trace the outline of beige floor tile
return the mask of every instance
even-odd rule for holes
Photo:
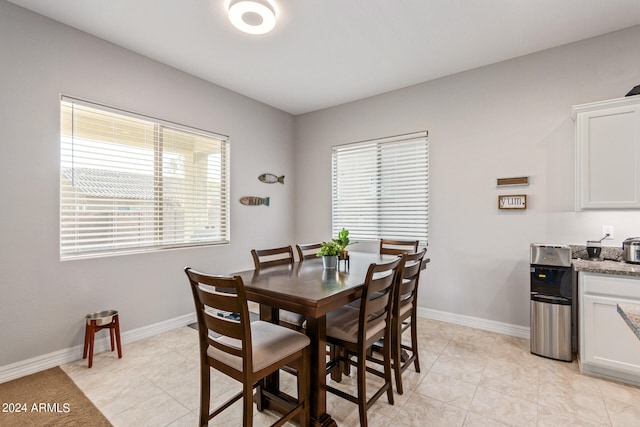
[[[432,351],[426,346],[423,346],[419,341],[418,345],[419,361],[421,370],[426,371],[430,370],[432,366],[440,355],[440,353]],[[413,370],[413,366],[410,368],[408,368]]]
[[[331,415],[334,420],[340,425],[345,425],[345,420],[349,418],[353,413],[357,413],[358,411],[357,405],[330,393],[327,393],[327,413]]]
[[[147,354],[141,354],[135,358],[131,357],[127,362],[138,375],[142,375],[152,380],[165,373],[171,369],[175,369],[175,367],[184,365],[186,358],[175,351],[165,348],[157,348],[155,353]]]
[[[403,397],[407,396],[413,393],[421,383],[428,374],[429,370],[423,370],[419,373],[417,373],[410,368],[400,375],[402,375],[403,394],[398,394],[397,386],[395,380],[395,376],[392,376],[392,387],[396,397],[396,400],[404,401]]]
[[[618,402],[626,403],[633,405],[640,406],[640,387],[622,384],[616,382],[604,380],[598,380],[598,385],[606,402],[610,400],[614,400]]]
[[[509,425],[500,422],[493,419],[487,418],[478,414],[472,412],[468,412],[464,423],[464,427],[509,427]]]
[[[571,363],[546,359],[542,358],[545,362],[544,369],[540,369],[541,382],[552,382],[560,384],[565,383],[567,386],[574,382],[578,389],[587,387],[596,389],[592,393],[599,393],[599,387],[597,383],[601,380],[596,378],[581,374],[578,363],[575,360]]]
[[[420,347],[428,350],[433,353],[438,354],[442,353],[449,343],[453,337],[446,337],[427,335],[419,335],[418,340]]]
[[[372,409],[368,411],[367,418],[368,427],[409,427],[409,425],[400,422],[395,419],[382,414],[378,411]],[[341,426],[350,427],[355,427],[360,426],[358,410],[351,413],[348,417],[338,424]]]
[[[640,426],[640,406],[631,405],[631,404],[614,400],[608,400],[606,404],[612,427],[625,426]],[[640,400],[637,404],[640,405]]]
[[[560,412],[555,409],[550,408],[543,405],[538,405],[538,427],[564,427],[568,426],[577,427],[605,427],[611,425],[607,422],[599,422],[594,420],[582,418],[569,414]]]
[[[489,362],[483,374],[479,385],[486,388],[516,397],[525,399],[537,404],[538,398],[539,373],[537,367],[529,368],[526,366],[514,364],[497,359],[489,360]]]
[[[466,416],[466,411],[438,400],[429,398],[418,393],[414,393],[402,407],[397,411],[393,421],[403,425],[414,427],[422,427],[426,426],[441,427],[449,427],[462,426]]]
[[[150,427],[165,426],[176,421],[191,412],[165,393],[162,393],[138,404],[116,415],[108,416],[109,421],[116,427],[129,427],[133,426],[140,427]]]
[[[394,405],[389,404],[386,395],[381,396],[371,407],[369,410],[369,415],[374,414],[381,415],[388,419],[395,419],[398,411],[411,396],[411,394],[405,394],[402,396],[395,394],[394,399]],[[360,418],[353,415],[359,413],[357,404],[351,403],[352,410],[349,415],[343,416],[343,421],[339,425],[347,424],[348,425],[354,421],[356,425],[360,424],[356,421]]]
[[[418,319],[418,331],[426,331],[427,333],[436,334],[451,338],[461,331],[467,329],[466,327],[450,323],[433,320],[419,317]]]
[[[442,402],[466,410],[469,408],[477,387],[477,384],[468,383],[451,378],[446,376],[431,372],[425,377],[416,390],[418,394],[441,401]]]
[[[80,387],[92,388],[101,384],[109,377],[115,381],[121,377],[128,377],[131,373],[131,366],[129,363],[129,357],[118,358],[116,352],[106,352],[94,356],[93,364],[92,368],[88,368],[88,361],[82,359],[60,366]]]
[[[481,337],[477,339],[470,337],[458,335],[449,342],[447,346],[443,349],[442,354],[445,355],[465,359],[478,360],[487,360],[491,354],[492,349],[496,338],[490,337]]]
[[[197,331],[192,328],[185,326],[185,327],[176,329],[162,335],[162,340],[168,349],[175,351],[188,358],[193,358],[198,361],[199,352],[199,348]]]
[[[496,337],[495,345],[508,345],[512,347],[517,348],[529,352],[530,350],[530,340],[526,338],[522,338],[508,335],[500,334],[496,334],[495,339]]]
[[[139,374],[143,375],[155,384],[164,389],[172,388],[184,382],[191,382],[199,380],[199,361],[190,360],[176,352],[172,352],[171,355],[164,360],[147,367],[148,368],[136,370]]]
[[[472,360],[468,359],[463,359],[449,356],[441,355],[430,370],[432,372],[447,376],[458,380],[475,384],[479,383],[485,368],[486,361],[481,359]]]
[[[535,426],[537,421],[537,404],[533,403],[529,401],[494,391],[484,387],[478,386],[472,402],[469,411],[507,425],[520,427],[527,426]]]
[[[166,393],[188,409],[193,411],[198,409],[200,405],[200,391],[199,379],[194,381],[189,381],[181,382],[171,387],[163,388]],[[217,389],[212,391],[212,393],[216,393]]]
[[[576,388],[576,379],[561,383],[541,381],[539,388],[539,404],[555,410],[560,413],[574,415],[578,417],[592,420],[603,423],[609,422],[609,419],[603,398],[597,386],[589,387],[582,390]],[[586,376],[579,381],[585,381],[589,384],[591,379]]]
[[[501,335],[494,332],[468,327],[459,327],[456,337],[462,337],[472,339],[477,341],[484,340],[488,339],[494,341]]]
[[[497,337],[491,353],[491,360],[498,360],[512,364],[530,367],[537,367],[542,363],[550,360],[539,356],[531,354],[530,349],[529,340],[524,340],[516,337]]]
[[[209,427],[221,427],[242,426],[243,424],[242,420],[243,418],[242,402],[241,399],[209,422]],[[275,422],[279,417],[279,416],[268,411],[259,412],[254,404],[253,413],[253,426],[258,427],[269,426]],[[286,426],[294,426],[290,423],[287,423]]]
[[[167,425],[167,427],[190,427],[197,426],[199,421],[199,415],[197,411],[191,411],[186,415]]]
[[[405,371],[403,377],[405,380],[405,393],[402,395],[397,394],[395,390],[395,381],[392,372],[392,378],[391,387],[392,387],[395,405],[388,404],[388,400],[386,392],[379,398],[374,405],[375,411],[379,412],[388,417],[392,417],[398,407],[404,403],[411,394],[413,388],[418,385],[426,373],[416,373],[412,366]],[[347,401],[335,395],[328,393],[328,400],[332,402],[336,405],[338,417],[329,409],[328,412],[344,423],[344,420],[349,416],[344,412],[347,411],[350,404],[351,410],[357,411],[357,405]],[[329,384],[356,397],[357,384],[356,382],[357,378],[355,368],[352,367],[351,376],[344,376],[341,384],[328,379]],[[370,399],[375,392],[382,386],[383,380],[369,373],[367,376],[367,398]],[[370,364],[376,369],[380,369],[379,365],[375,364]]]
[[[84,391],[87,396],[106,417],[110,418],[149,399],[165,394],[162,390],[144,377],[135,375],[131,375],[127,377],[120,378],[116,381],[108,378],[100,385]]]

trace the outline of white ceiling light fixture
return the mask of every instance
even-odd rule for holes
[[[256,35],[264,34],[269,32],[275,27],[276,19],[276,5],[269,0],[232,0],[229,5],[228,13],[230,21],[238,29],[246,33]]]

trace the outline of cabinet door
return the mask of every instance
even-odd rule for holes
[[[603,102],[599,108],[593,107],[577,113],[576,134],[576,206],[577,210],[588,209],[613,209],[640,208],[640,107],[636,101],[630,105],[628,99],[614,102]]]
[[[638,374],[640,373],[640,340],[631,330],[617,311],[617,304],[622,303],[639,304],[640,301],[606,297],[598,295],[583,295],[582,302],[583,351],[582,357],[583,363],[624,372]]]

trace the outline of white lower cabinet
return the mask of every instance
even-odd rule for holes
[[[579,356],[580,368],[582,372],[606,377],[634,384],[640,384],[640,340],[632,331],[617,311],[617,304],[640,304],[640,279],[631,277],[580,272],[578,276],[579,308]]]

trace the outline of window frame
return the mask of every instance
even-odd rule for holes
[[[60,151],[59,216],[59,248],[61,261],[160,251],[181,248],[226,244],[230,243],[230,138],[225,135],[66,95],[60,95],[60,133],[58,141]],[[140,128],[152,126],[153,136],[144,133],[142,148],[136,148],[140,143],[122,137],[118,141],[82,133],[75,128],[75,107],[90,109],[113,119],[114,134],[125,122],[140,123]],[[74,212],[88,211],[87,206],[98,210],[100,219],[97,227],[100,237],[113,242],[92,247],[83,240],[83,216]],[[115,175],[113,191],[106,195],[91,195],[90,184],[71,182],[64,176],[71,171],[74,181],[82,168],[86,174],[91,168],[91,179],[106,183],[106,174]],[[117,231],[122,225],[121,212],[129,209],[136,210],[135,206],[140,206],[139,223],[130,237]],[[81,167],[79,150],[82,145],[95,152],[82,159],[86,161],[95,161],[95,165]],[[204,233],[206,237],[198,237],[198,224],[211,224],[220,231]],[[145,170],[128,172],[124,163],[117,164],[117,160],[139,163],[136,168]],[[100,145],[118,149],[119,154],[99,154]],[[122,187],[133,189],[144,195],[130,193],[123,196]],[[76,194],[84,191],[85,204],[68,199],[80,199]],[[136,151],[144,151],[144,160],[139,160]],[[211,223],[212,208],[218,215]],[[75,236],[80,236],[75,244],[68,242]],[[198,149],[203,143],[208,152]],[[106,161],[113,162],[113,166],[105,166]],[[171,203],[173,210],[167,208]]]
[[[332,234],[336,235],[343,227],[349,229],[351,240],[359,242],[376,242],[383,238],[397,240],[419,240],[421,248],[428,246],[429,234],[429,140],[427,130],[411,133],[332,146]],[[398,202],[403,199],[401,193],[406,187],[399,191],[399,183],[403,182],[406,169],[393,163],[404,162],[402,155],[393,156],[394,147],[401,147],[403,143],[407,147],[414,142],[418,151],[422,150],[425,166],[408,172],[411,178],[425,179],[415,187],[412,180],[409,185],[418,199]],[[369,159],[363,159],[362,165],[356,165],[348,172],[340,173],[340,161],[345,162],[359,155],[369,155]],[[419,232],[415,233],[415,227],[408,231],[405,217],[410,217],[413,208],[418,210],[416,220],[420,226]],[[358,213],[348,213],[348,202],[357,198],[363,201],[353,203],[351,210],[359,209]],[[363,178],[369,177],[368,173],[374,178],[370,181],[371,188],[367,190]],[[360,187],[365,195],[350,196],[348,191],[355,195]],[[394,218],[391,224],[384,222],[385,216]],[[387,155],[388,159],[383,159],[385,147],[392,155]],[[417,156],[414,166],[420,165],[422,158]],[[375,226],[367,224],[366,213]],[[382,188],[387,181],[387,190]],[[346,176],[350,177],[352,181],[348,181]],[[358,215],[365,218],[357,219]],[[388,171],[384,172],[386,166]]]

